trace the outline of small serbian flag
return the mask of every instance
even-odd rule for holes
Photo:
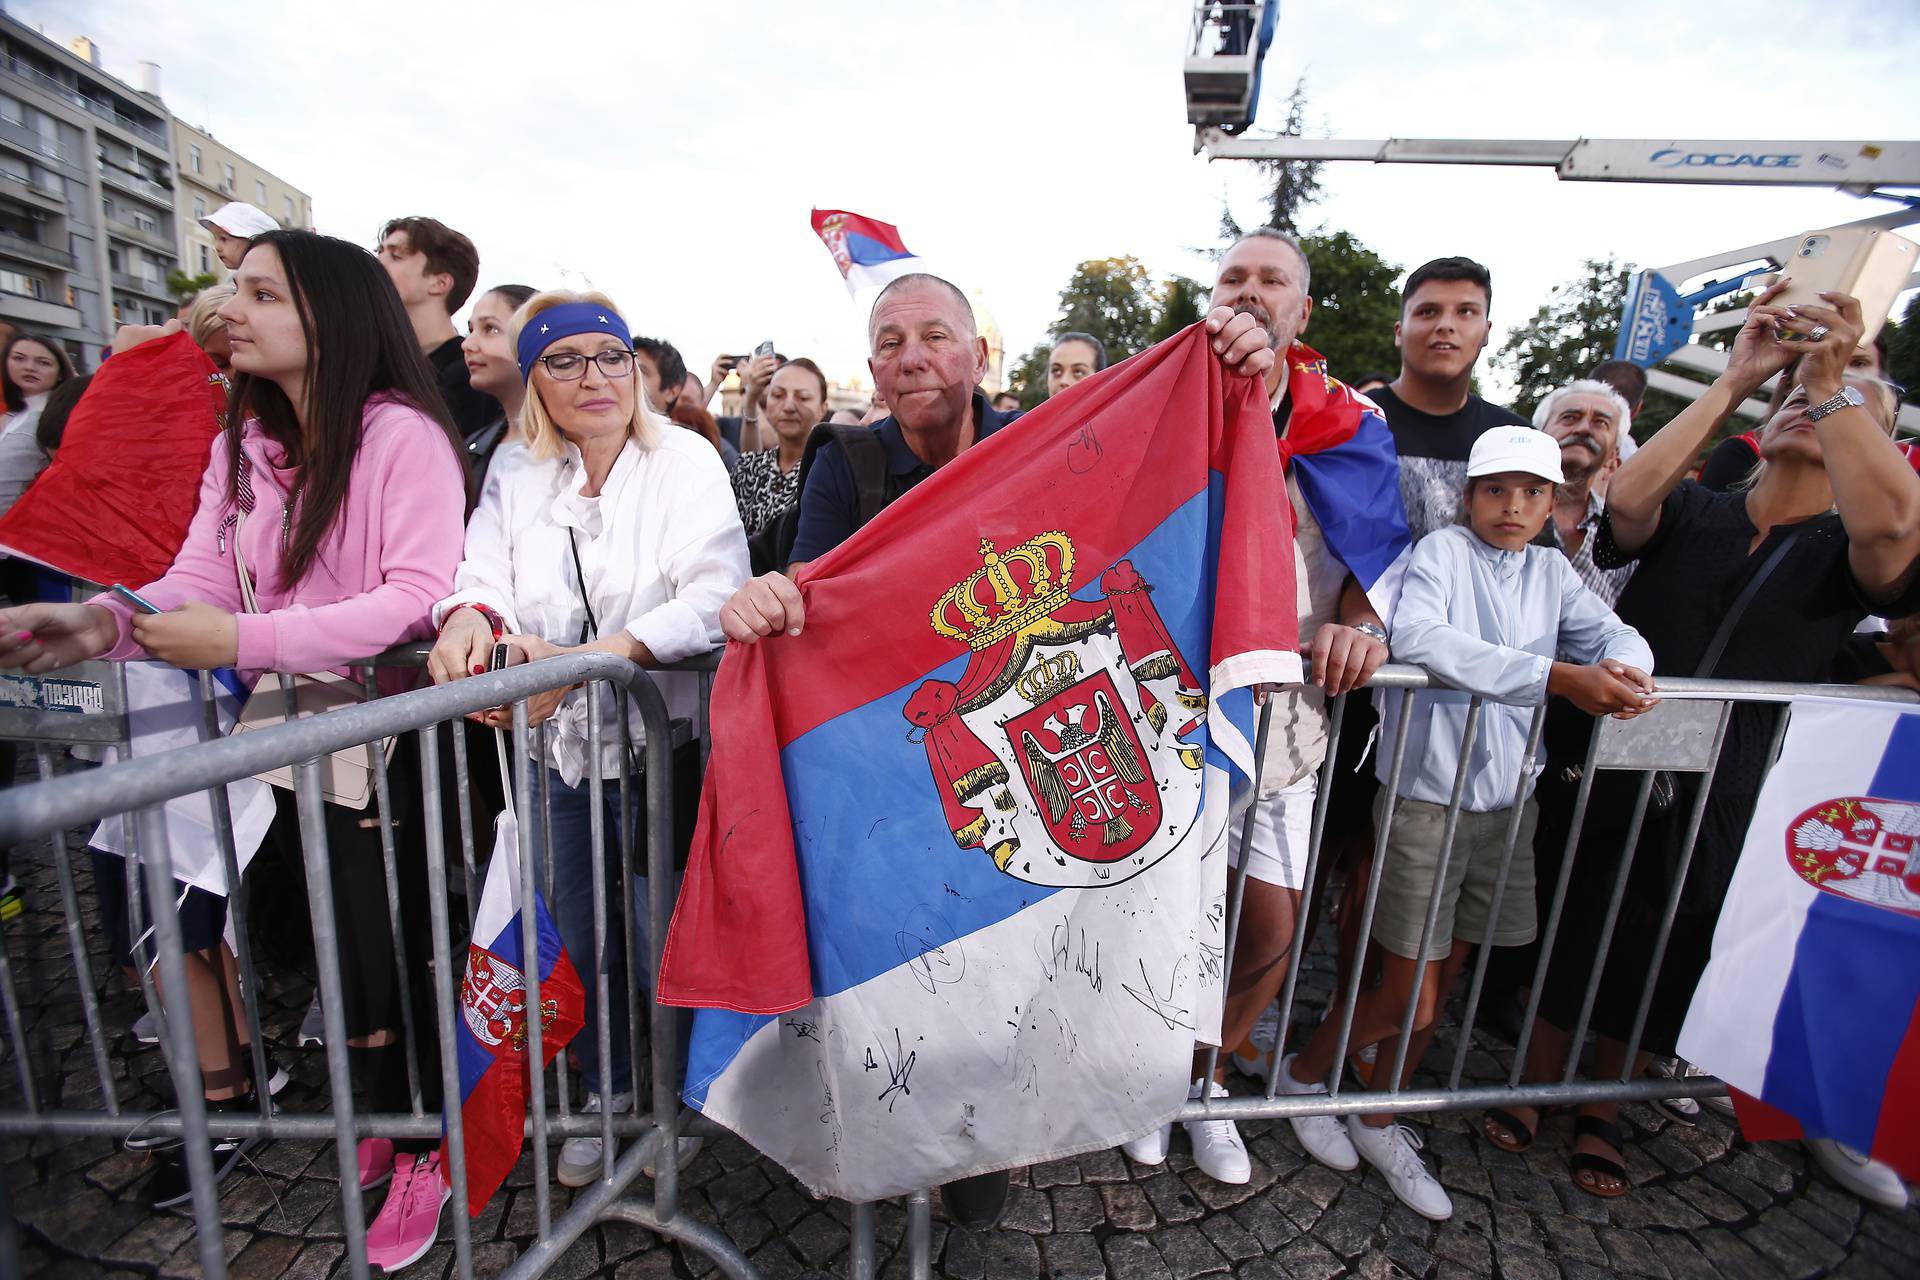
[[[1382,412],[1369,400],[1330,375],[1325,357],[1298,341],[1286,352],[1291,415],[1278,445],[1283,459],[1297,478],[1305,504],[1319,524],[1329,549],[1356,577],[1382,619],[1392,618],[1411,551],[1411,540],[1399,483],[1399,467],[1393,439]]]
[[[495,847],[477,913],[460,993],[461,1018],[455,1026],[470,1215],[478,1216],[516,1162],[522,1146],[529,1091],[523,921],[521,911],[517,823],[510,808],[496,819]],[[584,1018],[583,986],[541,895],[535,894],[543,1066],[551,1061],[582,1027]],[[441,1149],[443,1174],[450,1170],[448,1143],[444,1136]]]
[[[1920,708],[1834,700],[1796,699],[1784,750],[1760,794],[1737,870],[1716,930],[1711,961],[1698,987],[1678,1047],[1684,1057],[1765,1105],[1738,1109],[1751,1138],[1792,1136],[1770,1120],[1785,1112],[1807,1136],[1831,1138],[1887,1164],[1909,1179],[1920,1177]]]
[[[898,277],[921,269],[921,260],[906,248],[896,226],[847,211],[814,209],[811,214],[811,225],[830,251],[851,295],[863,288],[883,286]]]

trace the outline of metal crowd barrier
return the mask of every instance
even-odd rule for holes
[[[625,751],[617,781],[588,771],[595,899],[594,955],[576,961],[598,1011],[600,1062],[611,1047],[602,787],[619,786],[622,879],[646,869],[651,974],[656,973],[676,891],[670,790],[674,728],[652,676],[611,654],[572,654],[389,698],[373,697],[377,665],[418,665],[418,647],[362,665],[369,701],[235,737],[215,737],[208,679],[199,682],[209,740],[192,747],[55,778],[48,743],[36,745],[42,782],[0,793],[0,845],[49,837],[102,1110],[52,1110],[41,1105],[14,979],[0,932],[0,998],[15,1051],[19,1098],[0,1109],[0,1135],[128,1135],[136,1130],[185,1135],[202,1273],[226,1275],[222,1222],[207,1140],[211,1135],[335,1141],[347,1261],[356,1279],[368,1274],[354,1143],[364,1137],[450,1138],[451,1233],[458,1276],[473,1276],[454,1026],[461,958],[452,954],[439,727],[486,708],[512,704],[515,812],[545,805],[544,761],[536,775],[525,701],[538,693],[585,682],[589,691],[589,756],[598,760],[603,699],[633,699],[644,723],[647,821],[643,856],[629,816],[633,782]],[[113,814],[134,814],[161,978],[170,992],[187,992],[163,802],[203,790],[211,796],[222,845],[256,1080],[269,1078],[246,921],[246,883],[238,874],[224,784],[293,764],[323,1018],[331,1113],[288,1114],[263,1102],[258,1115],[208,1115],[189,1017],[162,1017],[162,1044],[178,1105],[172,1112],[124,1108],[108,1051],[64,832]],[[418,735],[433,969],[433,1033],[439,1049],[444,1115],[422,1109],[418,1029],[402,1000],[409,1112],[356,1114],[349,1073],[335,905],[329,886],[319,759],[333,751],[405,733]],[[627,947],[631,1063],[650,1065],[651,1114],[573,1114],[565,1054],[554,1059],[554,1107],[536,1086],[525,1131],[531,1145],[537,1238],[503,1275],[539,1277],[594,1225],[619,1220],[699,1250],[730,1278],[755,1277],[754,1267],[724,1234],[681,1211],[676,1154],[681,1135],[726,1132],[680,1106],[680,1015],[647,1001],[643,1058],[636,947]],[[1189,1102],[1181,1119],[1241,1119],[1703,1096],[1724,1091],[1717,1080],[1575,1080],[1576,1066],[1629,869],[1622,859],[1565,1079],[1550,1085],[1521,1084],[1524,1037],[1505,1082],[1462,1083],[1491,948],[1479,947],[1444,1087],[1399,1089],[1421,995],[1416,987],[1395,1041],[1380,1042],[1378,1064],[1393,1063],[1387,1090],[1340,1089],[1362,968],[1354,957],[1328,1011],[1341,1026],[1327,1095],[1279,1097],[1274,1070],[1265,1095]],[[1798,695],[1920,701],[1893,691],[1678,679],[1661,681],[1662,706],[1632,722],[1597,721],[1575,803],[1571,836],[1543,929],[1526,1022],[1531,1023],[1561,920],[1594,777],[1604,769],[1642,775],[1625,840],[1638,841],[1657,769],[1701,774],[1703,782],[1689,816],[1688,857],[1735,703],[1783,703]],[[1301,905],[1296,912],[1275,1044],[1285,1046],[1293,1025],[1312,896],[1321,888],[1323,840],[1347,698],[1331,702],[1328,754],[1320,770]],[[547,1180],[549,1141],[597,1134],[602,1140],[601,1176],[556,1217]],[[464,734],[450,737],[469,925],[481,890]],[[1421,949],[1434,930],[1481,704],[1472,699]],[[877,1267],[874,1205],[851,1205],[848,1273],[869,1280]],[[907,1271],[916,1278],[931,1275],[929,1194],[907,1198]],[[398,972],[408,973],[392,826],[382,821],[382,851]],[[1685,873],[1684,859],[1653,947],[1628,1062],[1633,1062]],[[1403,697],[1384,791],[1389,814],[1400,792],[1412,699]],[[1388,840],[1386,826],[1376,831],[1358,939],[1370,936]],[[1436,686],[1417,668],[1383,667],[1370,687],[1411,691]],[[534,898],[533,824],[520,824],[522,901]],[[1226,972],[1230,973],[1243,903],[1237,881],[1228,903]],[[1520,820],[1510,820],[1491,915],[1497,919]],[[374,751],[378,812],[393,804],[384,753]],[[617,895],[628,939],[636,938],[634,894]],[[529,1061],[542,1060],[540,1018],[527,1024]],[[526,970],[527,1008],[540,1009],[538,966]],[[645,1164],[656,1163],[651,1197],[633,1194]],[[532,912],[523,912],[525,954],[538,955]],[[151,980],[140,971],[148,1007],[161,1015]],[[1545,710],[1532,717],[1531,744],[1541,743]],[[110,718],[117,709],[105,694],[93,708]],[[1270,732],[1271,704],[1260,716],[1260,740]],[[1776,754],[1787,718],[1784,706],[1772,741]],[[140,894],[129,892],[137,935]],[[711,672],[713,658],[682,666]]]

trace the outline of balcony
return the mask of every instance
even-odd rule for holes
[[[148,299],[161,301],[171,305],[177,305],[177,300],[167,289],[164,281],[129,274],[123,271],[116,270],[109,273],[115,287]]]
[[[69,150],[55,141],[45,138],[32,128],[21,122],[0,117],[0,140],[38,158],[53,161],[74,174],[82,172],[75,167],[75,157]]]
[[[112,218],[104,218],[103,222],[108,234],[123,240],[157,250],[170,256],[176,253],[177,247],[173,239],[157,229],[149,230]]]
[[[0,257],[9,257],[36,264],[54,267],[63,270],[74,270],[74,259],[72,254],[41,242],[0,230]]]
[[[78,330],[83,328],[79,312],[75,308],[17,294],[0,292],[0,319],[19,322],[38,328],[53,330]]]
[[[67,199],[63,192],[49,189],[32,181],[0,170],[0,196],[5,196],[28,205],[53,212],[64,213],[67,208]]]
[[[102,181],[107,185],[149,201],[169,210],[173,209],[173,193],[167,186],[104,162],[100,167]]]

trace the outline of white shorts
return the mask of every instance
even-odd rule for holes
[[[1246,873],[1255,880],[1290,889],[1302,888],[1307,863],[1312,817],[1317,791],[1317,774],[1310,772],[1296,782],[1269,797],[1255,799],[1252,835],[1246,850]],[[1231,848],[1238,850],[1244,814],[1236,817],[1230,832]]]

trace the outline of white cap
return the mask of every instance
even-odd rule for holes
[[[1468,478],[1507,472],[1520,472],[1559,483],[1564,482],[1559,443],[1547,433],[1529,426],[1512,425],[1495,428],[1482,434],[1475,442],[1470,453],[1467,469]]]
[[[219,230],[236,237],[249,239],[266,232],[279,229],[279,224],[270,216],[255,206],[235,200],[224,205],[209,215],[198,220],[202,226],[212,230]]]

